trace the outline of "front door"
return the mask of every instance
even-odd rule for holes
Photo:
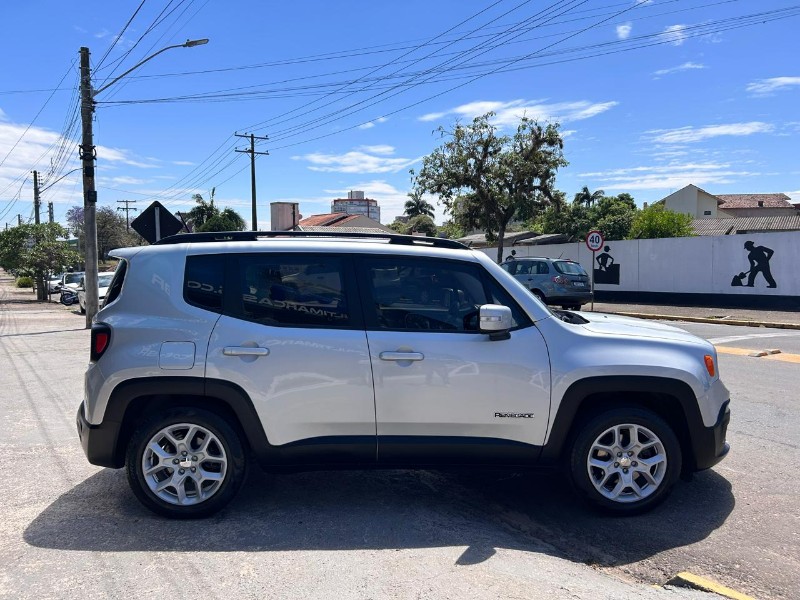
[[[359,270],[374,379],[379,462],[393,464],[490,463],[525,464],[534,461],[544,440],[550,404],[550,370],[547,348],[538,329],[480,264],[461,261],[392,257],[360,259]],[[477,330],[477,308],[483,304],[502,304],[511,307],[515,323],[510,339],[494,341]]]

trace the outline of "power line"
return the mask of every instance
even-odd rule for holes
[[[102,65],[113,49],[122,38],[125,32],[142,8],[146,1],[147,0],[142,0],[141,2],[127,22],[123,27],[119,34],[113,38],[112,42],[108,48],[102,56],[95,69],[100,69]]]

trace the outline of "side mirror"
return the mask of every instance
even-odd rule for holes
[[[479,328],[481,332],[490,334],[490,339],[494,341],[499,340],[510,339],[510,330],[512,326],[512,316],[511,309],[505,306],[492,304],[487,304],[479,307]]]

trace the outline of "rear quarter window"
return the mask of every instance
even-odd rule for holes
[[[129,263],[125,259],[121,259],[118,264],[102,305],[103,308],[115,301],[119,296],[122,290]]]
[[[187,257],[184,281],[184,300],[190,305],[218,313],[222,313],[223,297],[223,290],[225,255],[197,255]]]

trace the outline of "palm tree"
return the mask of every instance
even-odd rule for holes
[[[197,230],[211,218],[218,215],[220,211],[214,204],[213,190],[210,202],[206,202],[203,198],[201,194],[193,194],[192,199],[198,204],[188,212],[188,220],[191,222],[193,230]]]
[[[414,191],[406,195],[411,199],[404,204],[404,213],[410,218],[422,215],[434,218],[434,207],[422,198],[422,193],[418,191]]]
[[[588,186],[584,186],[580,192],[575,195],[573,202],[573,204],[580,205],[584,205],[588,207],[592,206],[595,202],[601,200],[605,195],[605,191],[599,189],[593,192],[589,190]]]

